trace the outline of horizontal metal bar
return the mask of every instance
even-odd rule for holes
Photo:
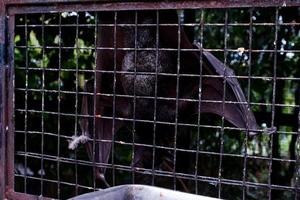
[[[134,122],[132,121],[147,123],[153,124],[153,123],[165,125],[175,125],[175,123],[171,122],[159,121],[136,119],[120,117],[116,117],[115,120],[129,122]],[[73,117],[77,116],[75,114],[69,113],[62,113],[46,111],[43,112],[38,110],[32,110],[16,109],[17,112],[21,112],[21,113],[25,112],[34,113],[43,113],[47,114],[54,115],[69,117]],[[191,127],[198,128],[196,127],[205,128],[219,129],[223,127],[222,126],[212,125],[207,125],[199,124],[201,125],[190,123],[179,123],[176,125],[184,127]],[[294,123],[297,119],[293,117],[293,115],[284,114],[283,117],[279,118],[280,123],[285,124]],[[109,116],[102,116],[96,115],[98,116],[88,115],[77,115],[79,117],[92,118],[98,118],[111,120],[113,118]],[[247,129],[232,127],[223,126],[224,130],[246,131]],[[297,135],[297,132],[296,132],[277,131],[277,133],[288,134],[293,135]],[[259,132],[263,134],[265,134],[265,130],[261,129],[256,131]],[[258,113],[258,117],[262,114]],[[265,121],[269,121],[266,118]]]
[[[24,133],[35,134],[43,134],[51,136],[63,138],[67,139],[71,139],[70,135],[69,137],[69,131],[67,134],[61,133],[59,137],[57,133],[49,132],[34,131],[26,130],[28,131],[20,130],[15,130],[15,133],[26,134]],[[298,132],[292,131],[279,131],[281,130],[277,131],[278,134],[293,135],[298,135]],[[212,126],[214,125],[209,126],[203,125],[198,126],[204,128],[218,129],[221,127],[219,126]],[[289,118],[290,116],[289,117],[286,113],[284,116]],[[225,127],[229,129],[230,131],[231,127]],[[131,145],[134,143],[127,143]]]
[[[194,174],[188,174],[176,172],[175,173],[167,171],[164,171],[157,169],[154,170],[145,168],[140,168],[124,165],[114,164],[112,167],[112,164],[98,163],[94,163],[90,161],[80,160],[76,160],[77,164],[79,164],[85,166],[91,166],[95,165],[98,167],[112,168],[113,167],[118,170],[122,170],[130,172],[133,170],[138,173],[147,174],[153,174],[157,176],[174,177],[174,175],[179,178],[181,178],[189,180],[206,181],[210,183],[218,183],[219,179],[216,177],[210,177],[198,175],[196,179]],[[254,186],[258,187],[269,188],[269,186],[273,189],[285,190],[294,191],[295,189],[296,188],[290,186],[274,185],[269,185],[265,183],[261,183],[246,181],[244,184],[243,181],[230,179],[221,178],[221,183],[230,185],[247,186]],[[59,158],[61,162],[74,163],[75,160],[67,158],[62,158],[64,159]],[[25,155],[27,156],[35,158],[40,158],[40,156],[42,156],[37,153],[32,153]],[[56,157],[47,155],[43,158],[46,160],[57,161]],[[300,188],[297,189],[300,190]]]
[[[32,24],[24,25],[20,24],[15,26],[18,28],[22,28],[26,26],[31,28],[40,27],[84,27],[86,28],[95,27],[95,24],[77,24],[79,25],[71,24],[60,24],[62,25],[56,24],[48,24],[44,25],[40,24]],[[156,24],[116,24],[117,27],[155,27],[158,25]],[[228,23],[228,27],[233,26],[238,26],[247,27],[251,24],[247,23]],[[253,23],[252,25],[255,26],[275,26],[275,23]],[[225,25],[222,23],[203,23],[203,26],[219,26],[223,27]],[[300,23],[294,22],[290,22],[292,23],[283,23],[279,25],[281,26],[299,26],[300,24]],[[182,23],[181,26],[196,27],[201,25],[198,23]],[[176,27],[178,26],[177,22],[176,24],[167,24],[161,23],[157,26],[163,27],[164,26],[172,26]],[[98,24],[97,27],[114,27],[114,24]]]
[[[63,185],[72,186],[76,186],[80,188],[91,190],[95,191],[94,190],[94,187],[87,186],[77,183],[77,184],[69,182],[63,181],[59,181],[60,184]],[[44,178],[43,181],[52,183],[57,184],[58,184],[58,182],[57,180],[50,179]],[[40,181],[41,179],[40,177],[36,177],[28,176],[25,178],[29,179],[36,180]],[[16,174],[15,173],[15,177],[24,178],[24,175]]]
[[[223,1],[213,0],[201,0],[202,4],[212,6],[220,6],[224,7],[229,6],[235,6],[240,7],[238,6],[255,5],[266,6],[270,5],[279,6],[277,5],[286,6],[291,6],[296,4],[300,2],[297,0],[258,0],[260,1],[254,0],[227,0]],[[17,4],[39,4],[60,3],[84,3],[88,4],[97,2],[98,3],[108,3],[127,2],[125,3],[136,2],[145,3],[149,1],[143,0],[93,0],[95,1],[89,0],[84,1],[78,0],[49,0],[45,1],[41,0],[4,0],[4,3],[8,5]],[[199,4],[199,1],[195,0],[186,0],[183,2],[178,1],[174,0],[158,0],[152,3],[174,3],[180,5],[184,4],[182,5],[188,4],[195,5]],[[216,5],[211,5],[211,4],[215,4]]]
[[[40,158],[44,155],[45,160],[54,161],[59,161],[64,163],[73,164],[76,162],[81,165],[86,166],[93,166],[94,164],[98,167],[100,167],[111,168],[115,166],[119,167],[119,169],[124,169],[128,168],[130,170],[128,171],[133,170],[132,166],[128,165],[118,165],[106,163],[94,163],[90,161],[83,160],[77,159],[73,159],[65,157],[56,157],[56,156],[37,153],[31,152],[23,153],[25,152],[16,152],[18,156],[25,156],[35,158]],[[257,156],[247,156],[247,158],[256,159],[266,160],[270,160],[282,162],[295,162],[295,160],[289,160],[274,158],[265,157]],[[217,156],[221,154],[219,153],[201,151],[200,153],[206,155],[213,155]],[[138,146],[151,147],[151,145],[139,144],[137,144]],[[235,157],[239,157],[239,155],[235,155],[231,154],[232,155],[227,154],[226,156]],[[134,168],[137,169],[147,170],[147,168]],[[168,149],[170,148],[164,147],[160,147],[163,149]],[[182,173],[180,174],[184,175],[188,175],[190,174]],[[157,170],[158,172],[162,172],[161,170]]]
[[[164,8],[163,6],[168,8],[172,5],[179,8],[200,8],[207,7],[212,8],[235,7],[244,7],[255,6],[259,7],[264,6],[296,6],[300,4],[300,0],[258,0],[260,1],[254,0],[225,0],[221,1],[215,0],[200,0],[202,1],[192,0],[179,1],[173,0],[160,0],[153,2],[144,1],[138,0],[101,0],[93,1],[89,0],[85,1],[75,0],[49,0],[45,1],[41,0],[4,0],[5,5],[27,5],[38,4],[42,5],[53,4],[91,4],[100,3],[104,4],[131,3],[138,3],[142,5],[148,5],[150,2],[151,8]]]
[[[197,151],[196,149],[187,149],[179,148],[180,147],[176,148],[176,151],[180,152],[191,153],[196,153],[211,156],[219,156],[221,155],[225,157],[238,158],[243,158],[244,156],[243,154],[223,153],[216,152],[210,151],[205,151],[201,150]],[[74,164],[77,160],[61,156],[62,157],[57,157],[52,155],[36,153],[37,152],[31,152],[27,151],[27,152],[18,151],[17,150],[16,155],[21,156],[29,156],[29,157],[33,155],[43,157],[41,156],[45,157],[45,159],[49,158],[49,160],[62,161],[62,163],[65,158],[71,162],[72,160]],[[297,161],[285,158],[273,158],[256,155],[249,155],[248,153],[247,158],[247,159],[264,160],[271,160],[275,161],[284,162],[294,163]],[[135,143],[134,142],[134,146],[143,147],[153,148],[165,150],[170,150],[170,151],[174,150],[174,148],[165,146],[146,144],[139,143]],[[114,143],[122,145],[132,146],[133,144],[122,141],[115,140]],[[110,140],[98,140],[90,139],[87,141],[94,142],[113,142]],[[67,138],[71,140],[71,137]]]
[[[44,197],[28,194],[24,193],[16,192],[12,190],[8,190],[6,193],[8,199],[17,199],[15,200],[19,199],[34,200],[54,200],[51,198]]]
[[[118,94],[104,93],[95,93],[97,94],[86,92],[78,92],[62,90],[60,91],[55,90],[39,89],[29,88],[31,89],[21,88],[16,88],[17,91],[24,91],[39,92],[56,93],[60,92],[66,94],[70,94],[77,95],[75,94],[89,95],[93,96],[94,95],[98,96],[113,97],[113,96],[123,98],[129,98],[129,99],[133,98],[155,100],[155,99],[160,100],[172,101],[176,101],[176,97],[165,97],[161,96],[155,97],[151,96],[129,95]],[[273,105],[277,107],[285,107],[298,108],[299,106],[300,105],[290,104],[279,104],[265,103],[261,103],[249,102],[251,103],[244,102],[228,101],[210,100],[206,100],[202,99],[201,102],[205,103],[209,103],[222,104],[220,103],[229,104],[236,104],[240,105],[244,104],[246,105],[248,104],[253,106],[256,105],[265,106],[269,106]],[[199,102],[198,98],[192,99],[194,98],[178,98],[179,101],[186,102]]]
[[[175,125],[175,122],[155,121],[152,120],[136,119],[121,117],[115,117],[114,119],[116,120],[128,122],[134,122],[132,121],[139,122],[148,123],[153,124],[153,123],[165,125]],[[74,117],[77,115],[73,114],[67,113],[62,113],[47,111],[41,112],[43,111],[35,110],[30,110],[18,109],[14,109],[18,112],[41,113],[52,115],[57,115],[69,117]],[[177,123],[177,126],[194,127],[214,128],[221,128],[221,126],[203,125],[198,126],[197,124],[183,123]],[[89,115],[85,115],[77,114],[78,117],[94,118],[106,119],[111,120],[114,118],[109,116],[105,116],[95,115],[97,116]],[[245,131],[249,129],[238,128],[232,127],[224,127],[224,129],[232,130]],[[263,132],[264,132],[264,130],[258,130],[256,131]]]
[[[95,50],[111,50],[111,51],[115,50],[113,47],[80,47],[66,46],[62,47],[54,46],[28,46],[16,45],[15,48],[24,49],[70,49]],[[118,47],[120,48],[116,48],[116,50],[126,51],[135,51],[133,50],[140,51],[154,51],[157,49],[153,48],[142,48],[136,49],[128,47]],[[275,50],[265,49],[254,49],[248,50],[250,49],[245,49],[242,51],[246,52],[259,53],[265,52],[268,53],[273,53],[274,51]],[[294,49],[292,50],[278,50],[277,53],[300,53],[300,49]],[[219,49],[215,48],[217,49],[204,49],[205,51],[210,52],[224,52],[224,49]],[[180,51],[185,52],[183,51],[190,52],[200,52],[200,50],[198,49],[180,49]],[[172,48],[159,48],[160,51],[178,51],[178,49]],[[239,50],[237,49],[231,49],[229,48],[225,50],[228,52],[237,52],[238,54]]]
[[[245,1],[231,0],[222,1],[214,0],[203,0],[199,1],[195,0],[177,1],[157,1],[153,2],[141,1],[97,1],[77,1],[55,0],[46,1],[38,0],[13,0],[11,1],[5,1],[5,4],[8,5],[8,11],[9,15],[24,13],[39,13],[73,11],[102,11],[125,10],[158,10],[175,9],[189,9],[212,8],[230,8],[239,7],[237,8],[246,7],[273,7],[296,6],[300,6],[300,0],[259,0],[261,1],[253,0],[243,0]]]
[[[229,127],[223,126],[202,125],[187,123],[179,123],[164,121],[158,121],[141,119],[137,119],[122,117],[101,116],[99,115],[94,116],[92,115],[85,115],[69,113],[61,113],[49,111],[45,111],[43,112],[39,110],[30,110],[18,109],[14,109],[18,112],[24,112],[44,114],[55,115],[70,117],[75,117],[75,116],[79,117],[92,118],[96,118],[112,120],[113,119],[123,122],[133,122],[133,121],[137,122],[153,124],[155,123],[158,124],[175,126],[175,125],[179,126],[188,127],[193,127],[198,128],[196,127],[211,128],[224,128],[224,130],[229,129],[227,130],[247,131],[253,131],[261,133],[266,134],[264,129],[254,130],[242,128]]]
[[[133,74],[140,75],[155,75],[156,73],[154,72],[140,72],[120,71],[103,70],[91,69],[76,69],[75,67],[71,68],[60,68],[62,69],[56,68],[48,68],[28,67],[29,68],[23,67],[15,67],[16,70],[21,70],[42,71],[47,71],[52,72],[50,71],[55,71],[60,72],[58,71],[73,72],[78,72],[85,73],[83,72],[92,73],[98,72],[102,73],[111,74],[117,73],[115,74],[120,74],[135,75]],[[233,76],[226,76],[227,78],[248,79],[254,80],[255,79],[267,81],[272,81],[274,77],[268,76],[254,76],[256,75],[250,76],[235,75]],[[200,77],[200,75],[194,74],[186,74],[182,73],[182,74],[167,73],[159,72],[158,74],[159,76],[163,76],[178,77],[176,76],[183,77]],[[276,77],[276,80],[286,80],[299,81],[300,77]],[[225,76],[219,75],[201,75],[201,77],[208,78],[222,78]],[[27,88],[16,88],[19,89],[25,90]]]

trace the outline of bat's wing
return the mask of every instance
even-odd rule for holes
[[[214,113],[225,117],[225,119],[237,127],[250,129],[250,133],[254,133],[258,128],[254,115],[251,111],[237,79],[234,75],[233,70],[226,66],[214,56],[211,53],[203,51],[203,68],[202,73],[207,75],[218,75],[226,77],[226,89],[225,93],[226,97],[225,100],[233,103],[226,103],[223,108],[222,102],[224,94],[224,78],[203,78],[202,91],[202,100],[211,100],[220,102],[221,103],[211,102],[213,103],[202,102],[200,112]],[[199,74],[199,62],[200,58],[198,52],[189,51],[183,52],[180,55],[181,68],[180,69],[182,73],[191,74]],[[167,27],[160,27],[160,39],[162,47],[173,48],[178,48],[178,26],[169,26]],[[184,85],[186,89],[183,96],[188,97],[195,95],[198,91],[197,83],[191,79],[185,81]],[[190,42],[183,29],[181,29],[180,40],[180,49],[195,49],[194,45]],[[170,22],[174,23],[178,22],[178,16],[176,12],[171,11],[160,18],[163,22]],[[187,108],[187,103],[183,102],[178,105],[183,111]],[[174,91],[174,87],[170,86],[170,91]],[[197,45],[198,49],[202,48]]]
[[[209,112],[217,114],[223,117],[237,127],[242,128],[246,128],[250,130],[250,134],[255,134],[255,131],[257,131],[258,127],[256,120],[253,114],[250,109],[239,83],[232,69],[226,66],[219,60],[209,52],[203,51],[203,59],[206,64],[211,67],[215,74],[220,75],[226,77],[226,89],[224,93],[224,78],[203,78],[203,87],[202,100],[218,101],[216,102],[203,102],[201,108],[201,112]],[[225,102],[223,108],[223,98],[225,92]]]
[[[88,117],[81,119],[80,124],[81,130],[83,135],[90,137],[88,138],[93,138],[93,141],[86,142],[86,147],[88,155],[90,160],[101,164],[107,164],[110,156],[112,142],[113,132],[113,120],[109,119],[98,118],[104,115],[104,107],[107,103],[105,99],[97,98],[98,109],[95,110],[97,111],[95,114],[94,110],[97,106],[94,106],[94,80],[90,80],[86,82],[85,88],[85,92],[91,94],[84,94],[82,101],[82,109],[81,114]],[[104,167],[98,167],[96,171],[97,178],[101,179],[107,184],[105,180],[104,175],[106,168]],[[115,134],[122,124],[115,120],[114,129]],[[96,117],[93,116],[96,114]]]

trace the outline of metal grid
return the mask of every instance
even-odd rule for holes
[[[145,183],[215,197],[244,199],[299,198],[299,156],[300,148],[299,128],[300,124],[299,99],[299,73],[298,69],[300,49],[296,46],[286,44],[297,43],[300,24],[296,16],[298,7],[284,8],[195,9],[191,10],[177,10],[178,20],[166,23],[161,21],[166,16],[163,10],[152,10],[153,21],[140,23],[140,19],[144,11],[130,11],[125,14],[121,11],[110,11],[110,23],[101,23],[102,12],[85,10],[81,12],[60,12],[40,14],[42,10],[24,7],[24,12],[34,12],[39,14],[20,14],[9,18],[9,56],[10,66],[6,82],[9,89],[7,101],[8,119],[14,114],[14,121],[8,123],[8,137],[7,150],[7,172],[8,197],[20,199],[23,193],[34,199],[34,195],[62,199],[104,187],[103,183],[95,178],[98,167],[106,169],[107,181],[111,186],[128,183]],[[204,79],[211,78],[216,80],[223,79],[224,75],[203,74],[203,51],[211,52],[234,70],[237,75],[224,78],[223,87],[225,95],[227,78],[237,78],[261,128],[257,136],[249,136],[249,128],[236,128],[227,123],[224,117],[211,116],[200,112],[202,103],[222,104],[223,112],[225,104],[248,104],[244,102],[227,101],[224,94],[221,101],[202,99],[202,84]],[[111,158],[108,163],[97,163],[95,159],[89,160],[83,144],[74,151],[68,148],[68,141],[72,139],[72,135],[81,135],[80,122],[86,119],[95,124],[99,118],[112,122],[112,132],[118,129],[116,124],[120,122],[126,123],[126,128],[121,129],[112,136]],[[119,70],[117,60],[118,52],[133,52],[134,63],[138,62],[138,54],[142,52],[153,52],[155,59],[155,70],[151,72],[140,72],[135,68],[131,71]],[[148,96],[137,94],[135,89],[129,94],[120,93],[119,76],[135,77],[150,76],[155,78],[154,93]],[[95,103],[91,103],[94,113],[86,115],[81,112],[84,97],[95,100],[99,97],[109,99],[105,102],[110,109],[107,115],[98,115]],[[175,70],[171,72],[159,72],[157,68],[160,52],[170,52],[176,55]],[[195,52],[200,56],[197,73],[184,71],[180,54]],[[131,165],[138,147],[148,148],[153,156],[148,167]],[[161,47],[160,27],[171,27],[177,39],[175,45]],[[119,47],[117,41],[118,31],[128,27],[132,32],[134,46]],[[173,102],[174,117],[172,120],[160,120],[158,112],[161,102]],[[198,111],[193,119],[179,118],[183,115],[178,107],[181,101],[196,105]],[[175,85],[175,94],[168,96],[160,96],[159,77],[164,77]],[[147,47],[139,47],[137,38],[141,31],[148,28],[153,30],[153,43]],[[101,27],[112,28],[113,45],[104,47],[99,45]],[[112,53],[113,65],[108,69],[97,69],[100,51]],[[196,96],[182,97],[180,93],[186,90],[180,82],[187,84],[188,80],[198,83]],[[132,115],[124,117],[117,112],[121,109],[121,99],[128,99],[133,105]],[[188,34],[190,42],[199,42],[203,49],[181,48],[181,35]],[[104,93],[97,91],[97,77],[100,73],[109,83]],[[174,138],[167,134],[169,141],[161,143],[157,142],[164,132],[171,132]],[[153,102],[153,107],[142,108],[137,105],[142,100]],[[92,80],[93,89],[89,92],[84,90],[85,80]],[[134,16],[130,22],[118,23],[123,17],[130,14]],[[262,126],[277,127],[277,131],[269,134]],[[140,141],[141,133],[151,133],[147,140]],[[92,136],[93,152],[94,156],[96,145],[100,142]],[[12,6],[10,13],[17,14],[21,11]],[[141,108],[143,112],[151,111],[151,118],[141,114]],[[136,4],[131,3],[128,8],[133,9]],[[284,37],[284,32],[289,36],[290,41]],[[162,155],[171,155],[167,158],[160,158]],[[288,100],[284,95],[292,95]],[[94,125],[93,136],[97,132]],[[264,39],[265,34],[272,38]],[[291,60],[283,60],[288,56]],[[173,167],[170,163],[176,163]]]

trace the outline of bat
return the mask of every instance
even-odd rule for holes
[[[82,99],[82,109],[81,114],[89,117],[81,119],[80,124],[82,135],[93,138],[86,143],[86,148],[90,160],[104,165],[108,163],[112,146],[112,139],[117,131],[129,123],[103,118],[103,116],[115,116],[132,119],[134,114],[136,119],[152,119],[155,111],[158,121],[174,121],[175,117],[180,114],[180,118],[199,112],[199,108],[188,101],[178,100],[176,104],[176,97],[185,99],[199,97],[199,79],[187,77],[177,78],[179,74],[195,74],[218,75],[218,77],[203,77],[201,91],[201,102],[200,113],[213,113],[221,116],[236,127],[249,130],[250,135],[254,135],[258,129],[255,117],[251,111],[238,81],[234,74],[233,70],[226,66],[212,54],[191,43],[188,39],[183,29],[179,26],[145,26],[149,24],[177,24],[179,19],[176,11],[163,11],[157,19],[157,11],[139,11],[137,12],[104,12],[99,14],[99,24],[104,24],[98,28],[97,53],[96,74],[94,78],[86,82],[84,91],[91,95],[84,95]],[[143,166],[147,150],[143,147],[136,146],[132,166]],[[105,179],[105,167],[97,167],[96,172],[98,178],[108,185]],[[110,95],[98,95],[103,94],[137,95],[142,98],[135,98],[134,104],[132,98],[123,98]],[[141,97],[154,97],[155,95],[159,97],[173,98],[169,101],[161,99],[157,101],[156,110],[154,107],[154,99]],[[190,49],[192,51],[169,51],[166,49],[179,49]],[[152,132],[142,135],[142,140],[147,140]],[[143,131],[149,129],[142,126],[137,125],[137,130]],[[202,52],[202,72],[200,68],[201,50]],[[134,26],[137,24],[147,24],[144,26]],[[165,130],[165,126],[158,130]],[[164,133],[158,131],[157,135]],[[122,50],[127,47],[130,50]],[[94,145],[92,140],[97,141]],[[104,26],[109,24],[114,26]]]

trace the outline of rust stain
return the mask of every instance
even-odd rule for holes
[[[177,1],[176,0],[170,1],[163,0],[159,1],[151,2],[131,0],[124,1],[112,0],[108,1],[102,0],[96,2],[92,1],[66,0],[50,0],[46,1],[40,0],[12,0],[10,1],[6,1],[5,5],[11,5],[8,11],[10,14],[23,13],[39,13],[63,11],[87,11],[85,10],[94,11],[103,11],[108,10],[112,11],[117,10],[154,10],[158,9],[162,10],[171,9],[186,9],[213,8],[223,8],[246,7],[273,7],[280,6],[278,7],[287,6],[300,6],[300,0],[292,1],[294,0],[285,1],[285,3],[281,0],[264,0],[260,1],[254,0],[218,0],[205,0],[199,1],[195,0]]]

